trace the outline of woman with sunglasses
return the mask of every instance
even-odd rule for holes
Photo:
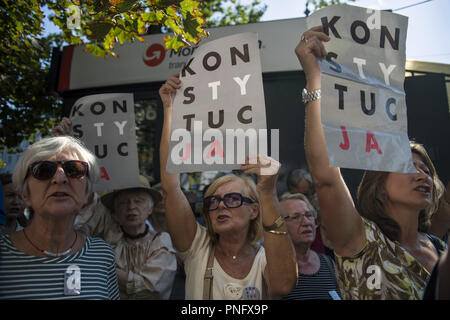
[[[166,165],[168,157],[172,114],[172,95],[180,88],[181,82],[176,74],[167,80],[159,91],[164,107],[164,122],[160,148],[161,166],[161,182],[164,196],[168,228],[174,244],[183,260],[186,274],[186,299],[257,299],[280,298],[288,293],[295,286],[297,275],[294,249],[280,214],[280,208],[276,194],[275,186],[280,164],[274,160],[263,156],[258,157],[258,161],[249,161],[241,167],[245,174],[258,174],[257,186],[248,176],[229,174],[214,181],[208,188],[204,196],[203,215],[206,222],[206,228],[197,223],[190,205],[180,187],[179,175],[166,173]],[[264,230],[264,247],[258,245]],[[267,173],[261,174],[262,167]]]
[[[365,171],[357,193],[358,206],[357,210],[338,167],[330,167],[325,138],[321,121],[320,91],[321,85],[321,72],[316,59],[327,57],[324,43],[330,39],[319,26],[306,31],[294,50],[306,75],[306,89],[309,93],[306,98],[305,148],[308,165],[318,195],[322,221],[335,252],[338,271],[337,275],[341,293],[344,299],[421,299],[427,282],[434,265],[438,260],[440,242],[426,233],[430,223],[430,216],[436,206],[440,191],[435,169],[423,146],[411,142],[412,159],[418,172],[409,174],[393,172]]]
[[[86,237],[74,230],[74,221],[77,214],[87,202],[93,185],[99,177],[99,169],[95,156],[76,139],[71,137],[54,137],[40,140],[29,147],[20,158],[14,170],[13,182],[29,210],[33,211],[34,216],[31,224],[22,230],[0,238],[0,299],[119,299],[114,253],[102,239]]]

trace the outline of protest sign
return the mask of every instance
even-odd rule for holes
[[[95,191],[119,189],[139,186],[139,172],[136,139],[136,131],[134,109],[134,101],[133,94],[123,93],[111,93],[86,96],[77,100],[73,106],[70,113],[70,119],[72,123],[73,136],[84,142],[88,149],[92,151],[97,157],[100,166],[101,176],[100,180],[94,187]]]
[[[167,165],[167,171],[172,173],[238,169],[248,154],[267,154],[267,135],[265,106],[260,59],[257,35],[253,33],[242,33],[211,41],[201,45],[180,72],[182,87],[178,90],[173,103],[173,108],[170,149]]]
[[[314,26],[322,25],[325,33],[332,39],[324,44],[328,54],[326,59],[320,59],[319,64],[322,74],[321,92],[322,120],[331,166],[369,170],[399,172],[416,172],[413,165],[407,132],[407,119],[405,97],[403,86],[405,71],[405,51],[407,27],[408,23],[407,17],[388,12],[346,5],[337,5],[324,8],[307,18],[308,29]]]

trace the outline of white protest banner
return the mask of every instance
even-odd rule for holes
[[[322,25],[325,33],[331,37],[330,41],[324,44],[328,53],[326,59],[320,59],[319,64],[322,71],[321,98],[322,110],[321,114],[331,166],[369,170],[399,172],[417,172],[413,166],[407,131],[407,119],[405,97],[403,85],[405,72],[405,47],[408,21],[407,17],[388,12],[346,5],[336,5],[327,7],[316,12],[307,19],[308,28],[315,26]]]
[[[92,151],[98,158],[101,169],[101,176],[100,180],[94,187],[95,191],[118,189],[139,186],[139,172],[136,139],[136,130],[134,108],[134,99],[133,94],[127,93],[112,93],[110,94],[101,94],[86,96],[77,100],[73,106],[70,113],[70,118],[72,125],[73,136],[84,142],[88,149]]]
[[[241,33],[208,42],[198,48],[192,57],[180,72],[182,87],[178,90],[174,99],[173,108],[171,141],[167,167],[167,171],[172,173],[238,169],[248,154],[267,154],[267,137],[265,105],[257,35],[253,33]]]

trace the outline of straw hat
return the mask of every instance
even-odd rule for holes
[[[115,190],[106,194],[102,195],[100,199],[104,206],[112,212],[114,211],[114,199],[119,192],[126,190],[131,190],[135,189],[147,191],[152,198],[155,206],[158,202],[162,200],[161,194],[155,189],[151,187],[149,182],[147,178],[140,174],[139,179],[139,186]]]

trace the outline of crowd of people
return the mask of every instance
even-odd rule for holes
[[[251,154],[241,166],[241,174],[229,173],[216,179],[203,190],[202,219],[198,219],[186,194],[181,187],[180,175],[166,172],[172,125],[172,101],[182,83],[176,73],[166,81],[159,90],[164,112],[164,119],[159,153],[161,180],[158,190],[141,174],[137,187],[94,192],[93,187],[101,174],[97,159],[79,140],[70,136],[70,119],[64,118],[53,131],[54,137],[44,138],[33,144],[20,157],[12,175],[3,175],[1,179],[6,220],[0,231],[0,299],[138,299],[249,300],[272,299],[298,300],[421,299],[450,299],[450,259],[447,253],[450,224],[449,185],[443,185],[424,147],[412,141],[410,145],[416,173],[366,171],[357,190],[357,205],[353,200],[338,167],[330,166],[321,119],[320,95],[311,95],[306,103],[305,148],[308,168],[293,169],[287,180],[288,192],[278,198],[276,184],[281,164],[268,156]],[[304,32],[295,50],[306,77],[306,91],[313,92],[321,88],[321,72],[316,59],[326,57],[324,43],[330,39],[319,26]]]

